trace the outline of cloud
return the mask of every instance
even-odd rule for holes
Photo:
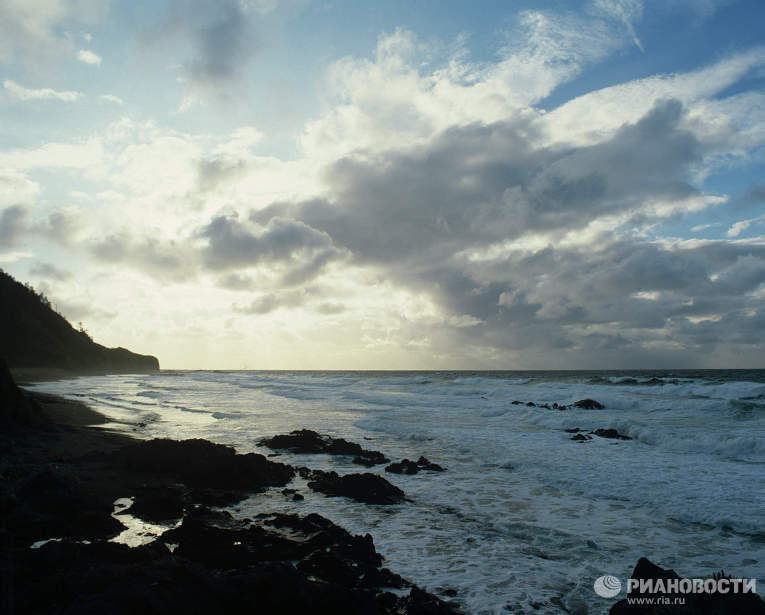
[[[205,266],[213,270],[235,269],[263,264],[279,266],[284,269],[286,283],[297,284],[313,277],[331,261],[340,257],[340,252],[335,248],[329,234],[312,228],[301,221],[280,217],[272,217],[265,226],[238,220],[237,216],[218,215],[198,231],[198,236],[208,242],[202,250],[202,258]]]
[[[756,218],[744,220],[734,223],[729,229],[726,234],[729,237],[737,237],[753,225],[759,225],[765,223],[765,214]]]
[[[166,18],[160,26],[146,35],[144,40],[150,49],[162,49],[164,53],[175,53],[179,49],[188,49],[189,53],[181,59],[183,76],[192,86],[205,92],[221,94],[220,88],[228,88],[237,80],[243,70],[256,55],[259,49],[259,41],[255,31],[255,17],[269,11],[263,3],[243,2],[239,0],[227,0],[211,3],[201,0],[189,2],[174,1],[170,3]]]
[[[72,274],[69,272],[61,269],[49,263],[41,262],[34,265],[30,270],[30,275],[40,277],[48,280],[65,281],[71,278]]]
[[[691,131],[687,109],[677,100],[663,100],[634,122],[626,123],[595,144],[548,145],[534,117],[452,127],[419,146],[377,152],[361,151],[338,160],[325,169],[326,196],[312,200],[276,203],[251,213],[250,220],[264,229],[278,219],[301,223],[301,236],[312,236],[308,228],[329,238],[337,250],[347,250],[349,264],[376,271],[397,286],[432,299],[427,319],[415,316],[430,348],[470,348],[470,361],[524,360],[523,366],[570,365],[574,357],[588,366],[628,365],[661,357],[661,361],[687,363],[684,353],[712,351],[725,343],[733,321],[723,317],[711,324],[705,321],[736,312],[746,316],[747,326],[755,327],[760,308],[752,293],[758,293],[765,269],[765,247],[724,242],[682,246],[643,242],[629,237],[630,229],[650,221],[701,209],[720,200],[703,194],[692,183],[693,170],[713,149]],[[265,314],[279,304],[276,296],[267,295],[250,307]],[[227,236],[220,244],[238,245]]]
[[[641,51],[644,51],[643,46],[634,29],[634,23],[642,18],[643,8],[643,4],[641,0],[594,0],[593,5],[594,9],[614,19],[622,24],[628,32],[634,43]]]
[[[765,202],[765,185],[754,185],[749,188],[746,195],[747,198],[753,201],[760,202]]]
[[[195,274],[196,262],[193,255],[188,246],[174,242],[161,241],[153,237],[135,237],[125,233],[117,233],[91,242],[89,246],[90,253],[103,263],[130,265],[148,273],[161,280],[178,281],[185,281]]]
[[[66,247],[75,247],[80,239],[85,229],[86,222],[81,213],[74,209],[62,208],[56,208],[34,226],[34,230],[54,242]]]
[[[91,65],[96,65],[100,66],[102,62],[102,58],[90,50],[80,49],[77,54],[77,59],[81,62]]]
[[[68,56],[71,50],[71,42],[68,32],[69,28],[82,24],[93,24],[102,19],[108,10],[108,3],[100,0],[36,0],[32,2],[25,0],[4,0],[0,5],[0,63],[12,64],[18,62],[31,69],[42,70]]]
[[[621,216],[625,221],[635,215],[666,215],[674,209],[670,204],[662,214],[656,203],[674,203],[676,207],[699,192],[688,183],[689,167],[700,159],[704,151],[692,134],[682,128],[683,106],[672,100],[660,104],[637,123],[624,126],[608,141],[580,148],[548,148],[535,145],[535,134],[528,122],[501,122],[486,126],[477,124],[450,129],[427,145],[403,153],[395,150],[375,155],[344,158],[329,167],[324,178],[331,188],[329,197],[305,202],[276,204],[252,214],[252,219],[262,225],[279,216],[295,219],[330,236],[337,246],[348,248],[356,260],[363,263],[412,263],[439,262],[457,252],[517,238],[531,231],[559,235],[582,229],[601,217]]]
[[[27,211],[23,206],[15,205],[4,209],[0,214],[0,247],[5,248],[12,247],[19,244],[21,238],[28,228],[27,219]]]
[[[4,88],[12,95],[22,101],[37,100],[58,100],[66,102],[74,102],[83,96],[82,92],[72,91],[56,91],[50,88],[34,89],[28,89],[9,79],[5,79],[3,83]]]
[[[100,95],[100,99],[109,102],[119,105],[124,105],[124,100],[119,97],[115,95],[109,94]]]
[[[321,117],[307,124],[300,142],[306,154],[318,160],[328,161],[360,150],[376,151],[422,144],[450,127],[464,126],[475,122],[492,123],[512,117],[535,117],[539,114],[531,107],[551,94],[557,87],[575,78],[583,69],[629,43],[630,39],[613,26],[613,19],[585,18],[572,12],[540,11],[527,10],[520,13],[497,62],[483,64],[470,61],[462,44],[445,56],[439,45],[425,45],[410,31],[399,29],[379,39],[372,59],[344,58],[331,65],[328,76],[329,108]],[[431,58],[430,62],[421,62],[423,56]]]
[[[293,308],[301,305],[306,301],[307,295],[303,290],[293,290],[276,293],[271,293],[262,295],[254,300],[249,306],[243,307],[234,306],[235,311],[245,314],[251,314],[264,315],[281,308]]]
[[[29,179],[23,174],[11,168],[0,169],[0,207],[5,206],[26,203],[32,200],[39,192],[40,188],[38,183]]]
[[[635,80],[586,93],[563,104],[540,118],[540,129],[547,133],[549,141],[583,144],[596,142],[608,137],[626,122],[634,122],[650,110],[659,99],[677,99],[698,115],[699,128],[704,127],[708,132],[725,120],[726,112],[734,112],[743,119],[758,119],[761,115],[751,109],[726,108],[726,101],[736,101],[735,96],[718,102],[718,108],[710,103],[709,99],[721,93],[755,69],[765,65],[765,47],[760,46],[722,59],[710,65],[684,73],[657,75]],[[586,117],[589,121],[581,122]]]
[[[247,306],[234,305],[234,311],[242,314],[265,315],[284,308],[293,309],[299,307],[324,316],[336,315],[346,310],[344,305],[330,301],[314,301],[323,294],[318,288],[307,287],[307,288],[294,289],[262,294],[256,298]]]

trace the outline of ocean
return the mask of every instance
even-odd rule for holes
[[[272,453],[257,444],[260,438],[304,427],[357,442],[394,460],[426,458],[448,468],[446,472],[397,475],[372,468],[405,491],[410,501],[396,506],[372,506],[312,492],[299,477],[293,485],[306,499],[295,503],[276,489],[251,497],[229,510],[239,518],[267,511],[318,512],[354,533],[370,533],[388,568],[443,597],[456,591],[455,599],[467,613],[562,613],[605,613],[619,596],[608,600],[595,594],[592,582],[602,575],[614,575],[624,583],[641,556],[685,576],[707,577],[723,568],[735,577],[756,578],[762,596],[765,580],[765,370],[518,372],[401,372],[163,371],[154,375],[114,375],[42,383],[29,388],[82,400],[116,421],[106,426],[127,431],[138,437],[204,438],[234,446],[240,452]],[[343,473],[367,471],[347,458],[286,453],[273,460]],[[632,440],[600,438],[577,442],[566,429],[615,429]],[[540,408],[541,403],[569,405],[586,397],[606,405],[602,410]]]

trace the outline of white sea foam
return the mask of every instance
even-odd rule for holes
[[[355,532],[372,534],[387,566],[432,591],[453,587],[468,613],[503,613],[510,609],[531,611],[530,602],[546,604],[549,612],[559,612],[549,600],[559,598],[571,612],[606,612],[614,600],[599,599],[592,590],[593,579],[608,573],[625,579],[641,555],[688,575],[707,575],[723,566],[729,573],[765,580],[765,495],[760,486],[765,460],[765,373],[750,381],[732,379],[730,375],[642,374],[506,374],[402,373],[397,374],[266,372],[163,372],[158,375],[97,377],[39,385],[41,390],[71,395],[87,391],[92,403],[115,419],[158,417],[137,433],[146,437],[202,437],[236,446],[242,452],[257,450],[260,437],[306,427],[362,443],[394,459],[426,457],[449,468],[447,472],[385,477],[406,491],[412,502],[392,507],[369,506],[313,493],[300,478],[294,484],[307,499],[295,504],[276,489],[252,497],[238,508],[242,517],[274,509],[321,513]],[[280,461],[343,472],[360,471],[348,458],[283,454]],[[613,428],[633,440],[592,439],[579,444],[564,429]],[[539,404],[570,404],[582,398],[594,398],[607,406],[602,410],[539,408]],[[533,401],[538,407],[511,404]]]

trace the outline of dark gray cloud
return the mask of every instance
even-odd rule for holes
[[[336,315],[346,310],[344,305],[330,301],[322,301],[321,298],[326,291],[316,287],[304,287],[306,288],[283,290],[276,292],[262,294],[257,297],[248,305],[243,307],[237,305],[233,306],[235,311],[244,314],[264,315],[282,308],[292,308],[301,307],[314,312],[325,315]]]
[[[231,273],[218,279],[217,284],[222,288],[238,291],[253,290],[256,286],[255,280],[248,276],[235,273]]]
[[[754,185],[749,188],[746,195],[749,200],[757,202],[765,202],[765,185]]]
[[[61,269],[49,263],[40,262],[30,268],[30,275],[40,277],[47,280],[64,281],[70,279],[73,275],[69,272]]]
[[[251,314],[264,315],[284,307],[297,307],[303,305],[309,297],[309,293],[303,290],[291,290],[274,293],[268,293],[260,296],[253,300],[251,304],[245,307],[235,307],[234,310],[244,314]]]
[[[284,284],[291,285],[302,283],[315,276],[331,261],[341,257],[341,252],[335,248],[331,238],[327,233],[315,229],[300,221],[273,216],[265,225],[255,228],[233,216],[220,215],[212,219],[210,223],[198,231],[198,236],[208,243],[202,251],[202,260],[205,267],[214,270],[222,270],[253,266],[261,264],[284,266]]]
[[[338,161],[327,170],[328,198],[292,203],[277,203],[251,214],[250,220],[266,227],[275,220],[290,220],[330,237],[334,246],[347,249],[354,263],[378,267],[386,277],[419,293],[427,293],[449,315],[468,318],[468,325],[455,327],[452,321],[430,326],[429,336],[444,347],[481,348],[496,360],[520,351],[538,366],[565,360],[561,365],[629,365],[661,363],[689,364],[732,344],[746,344],[749,351],[763,354],[759,314],[765,266],[764,248],[725,241],[673,248],[605,232],[588,247],[551,247],[535,252],[515,251],[504,257],[478,261],[465,258],[465,251],[478,250],[532,233],[544,233],[553,238],[581,229],[604,216],[619,215],[633,221],[652,220],[647,203],[680,201],[700,194],[690,181],[691,169],[706,154],[701,143],[683,127],[684,110],[678,101],[663,101],[638,122],[624,126],[609,139],[593,146],[562,148],[536,147],[540,141],[530,125],[521,122],[453,128],[426,146],[405,152],[358,155]],[[733,330],[735,322],[747,335]]]
[[[18,244],[21,238],[27,229],[27,211],[23,206],[17,205],[5,208],[0,214],[0,249],[9,248]]]
[[[171,2],[165,21],[145,38],[150,47],[165,48],[172,41],[182,41],[190,51],[190,55],[182,60],[184,74],[192,83],[215,88],[225,87],[239,77],[243,68],[255,57],[260,47],[260,42],[256,34],[255,11],[248,9],[246,4],[237,0],[185,0]]]
[[[408,268],[427,261],[439,261],[456,251],[518,237],[530,231],[566,231],[585,227],[596,217],[636,210],[648,200],[669,200],[688,197],[698,192],[688,183],[689,166],[701,158],[703,148],[691,134],[681,128],[682,108],[675,100],[662,103],[636,124],[623,127],[608,141],[594,146],[570,149],[533,147],[537,137],[527,123],[512,123],[468,126],[449,130],[429,146],[407,153],[391,152],[372,157],[346,158],[332,165],[325,176],[332,189],[332,199],[276,204],[252,214],[252,220],[264,225],[276,215],[299,220],[330,235],[338,246],[347,247],[358,261],[368,263],[405,263]]]
[[[224,182],[229,181],[246,172],[247,166],[244,160],[232,159],[228,157],[219,157],[210,159],[203,159],[198,162],[197,191],[204,193],[214,189]]]
[[[136,238],[126,234],[118,234],[105,237],[90,244],[88,249],[95,257],[107,263],[131,265],[161,279],[180,281],[188,279],[194,275],[196,266],[194,255],[187,245],[174,242],[165,242],[152,238]]]

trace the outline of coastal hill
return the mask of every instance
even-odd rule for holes
[[[94,342],[85,330],[77,330],[60,314],[54,310],[46,297],[29,286],[21,283],[0,269],[0,356],[13,371],[30,369],[59,370],[68,373],[145,373],[159,370],[159,360],[153,356],[136,354],[124,348],[109,348]]]

